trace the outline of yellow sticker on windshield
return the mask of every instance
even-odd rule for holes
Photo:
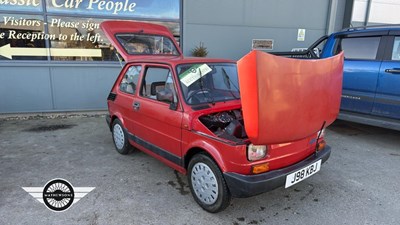
[[[191,68],[185,71],[181,74],[179,76],[181,82],[187,87],[188,87],[199,79],[207,74],[213,70],[206,64],[198,64],[191,67]]]

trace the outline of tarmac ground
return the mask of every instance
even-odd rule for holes
[[[251,198],[233,199],[230,206],[224,211],[216,214],[210,214],[200,208],[193,199],[187,184],[187,178],[155,159],[139,151],[135,151],[125,156],[118,154],[113,145],[111,134],[106,125],[104,115],[97,114],[86,116],[76,116],[72,115],[51,117],[41,116],[35,117],[0,119],[0,224],[86,224],[90,225],[109,224],[228,224],[236,225],[247,224],[320,224],[331,225],[344,224],[355,225],[377,224],[396,225],[400,224],[400,132],[391,130],[338,121],[328,128],[325,139],[332,148],[331,156],[318,173],[294,186],[287,189],[281,188]],[[52,212],[21,187],[42,187],[53,178],[62,178],[67,180],[75,187],[96,187],[65,212]]]

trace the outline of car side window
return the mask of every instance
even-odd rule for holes
[[[141,70],[141,66],[132,66],[130,67],[129,67],[122,80],[120,84],[120,91],[131,94],[134,94],[138,83],[139,77]]]
[[[394,42],[392,53],[392,58],[390,59],[395,60],[400,60],[400,37],[395,37]]]
[[[343,38],[341,41],[340,47],[344,52],[344,57],[347,59],[354,59],[371,60],[375,60],[377,56],[378,49],[381,37],[354,37],[352,38]]]
[[[147,67],[141,86],[140,93],[141,96],[159,101],[169,103],[177,102],[176,92],[173,83],[172,74],[170,70],[166,68],[156,67]]]

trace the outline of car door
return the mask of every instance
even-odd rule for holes
[[[143,79],[142,77],[138,98],[133,103],[135,114],[134,122],[135,130],[135,142],[144,147],[152,153],[175,164],[180,165],[181,161],[181,126],[183,114],[182,108],[178,102],[175,83],[172,70],[169,66],[162,64],[147,64],[144,69]],[[171,97],[169,101],[161,97],[160,93],[165,93],[167,89]]]
[[[376,96],[372,114],[389,118],[400,119],[400,31],[393,31],[389,34],[393,34],[388,37],[388,42],[385,53],[384,59],[381,66],[379,73],[379,78]]]
[[[134,101],[137,97],[137,92],[138,82],[141,74],[142,68],[141,64],[128,64],[122,72],[123,74],[122,78],[118,81],[117,92],[117,96],[114,101],[114,107],[113,111],[118,110],[118,114],[122,119],[125,127],[131,135],[134,133],[134,123],[135,113],[132,106]]]
[[[378,81],[378,77],[381,64],[381,54],[380,52],[382,48],[382,35],[370,34],[371,35],[363,34],[358,36],[350,35],[342,37],[338,46],[339,50],[343,50],[345,57],[343,79],[343,86],[341,104],[341,110],[360,113],[370,114],[372,111]]]

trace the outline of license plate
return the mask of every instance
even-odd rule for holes
[[[303,168],[297,171],[286,176],[286,179],[285,188],[287,188],[295,184],[300,182],[313,175],[319,171],[321,166],[321,161],[323,160],[320,160]]]

